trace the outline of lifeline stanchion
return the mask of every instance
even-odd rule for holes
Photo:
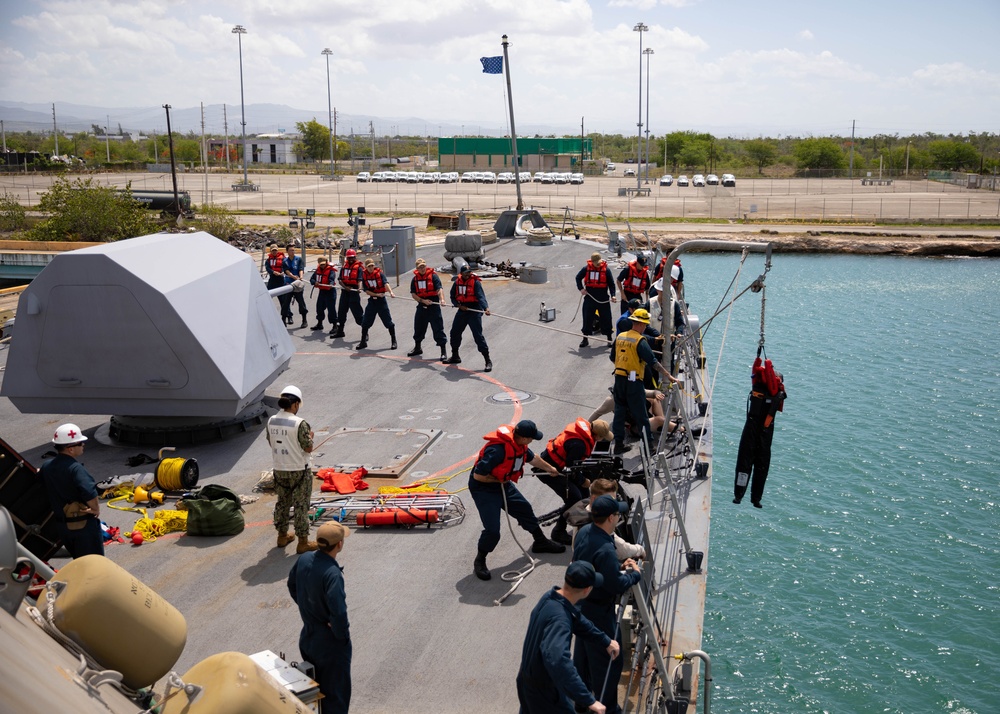
[[[505,484],[501,482],[501,491],[504,502],[504,509],[509,530],[513,539],[529,561],[528,565],[518,570],[507,571],[501,574],[501,579],[506,582],[512,582],[514,583],[504,595],[494,601],[496,606],[500,606],[518,587],[523,581],[534,569],[537,564],[541,561],[532,557],[522,545],[514,533],[508,508]]]

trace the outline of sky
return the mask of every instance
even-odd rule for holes
[[[327,47],[332,101],[341,115],[375,117],[376,134],[388,133],[401,121],[414,133],[504,133],[508,124],[504,76],[483,74],[479,57],[502,55],[501,35],[509,36],[510,71],[516,127],[546,126],[559,133],[592,132],[635,134],[640,119],[654,136],[677,130],[709,131],[721,137],[850,135],[853,120],[859,135],[1000,132],[1000,0],[970,0],[954,5],[932,0],[309,0],[1,0],[0,5],[0,102],[64,103],[110,108],[228,105],[230,128],[240,105],[240,38],[246,105],[279,104],[312,111],[322,124],[327,122]],[[222,119],[215,110],[207,119],[209,131],[222,131]],[[247,132],[273,131],[250,115]],[[239,38],[231,31],[237,23],[247,29]]]

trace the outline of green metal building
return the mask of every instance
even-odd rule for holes
[[[515,171],[511,138],[471,137],[440,137],[438,141],[439,171],[491,171],[496,172]],[[592,160],[592,142],[590,138],[572,137],[548,138],[519,138],[517,142],[519,157],[517,171],[566,171],[583,172],[583,162]]]

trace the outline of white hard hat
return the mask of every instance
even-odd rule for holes
[[[70,445],[84,442],[89,439],[82,434],[80,427],[72,423],[66,423],[58,427],[55,432],[52,441],[53,445]]]
[[[680,267],[674,264],[671,268],[671,279],[676,280],[680,277]]]
[[[302,401],[302,394],[300,389],[293,385],[289,385],[280,391],[282,396],[286,395],[294,397],[300,401]]]

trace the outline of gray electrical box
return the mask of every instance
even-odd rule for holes
[[[372,230],[372,239],[375,247],[381,247],[383,254],[384,273],[388,276],[404,275],[413,270],[416,258],[415,237],[415,226],[395,226],[390,228],[378,228]]]

